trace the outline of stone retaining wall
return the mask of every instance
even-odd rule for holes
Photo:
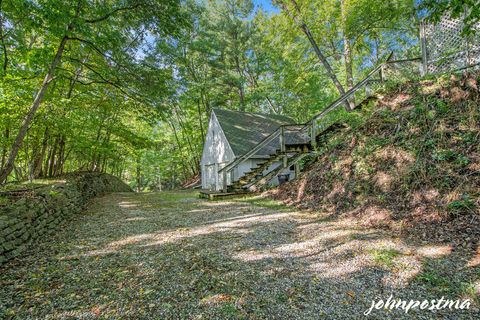
[[[53,185],[44,188],[38,189],[31,193],[26,193],[20,197],[12,197],[7,204],[0,208],[0,265],[18,256],[28,248],[32,241],[39,237],[53,232],[59,223],[72,215],[81,211],[92,197],[112,192],[132,192],[131,188],[117,178],[108,174],[92,173],[82,173],[67,177],[65,183]]]

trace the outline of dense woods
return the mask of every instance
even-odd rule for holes
[[[116,1],[64,0],[0,0],[0,150],[0,183],[58,176],[72,171],[96,171],[110,173],[123,178],[139,190],[174,187],[198,173],[198,166],[209,113],[213,107],[288,115],[299,121],[304,121],[324,108],[393,51],[397,59],[418,56],[418,21],[425,10],[412,0],[381,1],[377,0],[279,0],[257,3],[250,0],[203,1],[154,0]],[[438,1],[426,1],[426,6],[436,14],[453,8]]]
[[[480,319],[480,0],[0,0],[0,319],[362,319]]]

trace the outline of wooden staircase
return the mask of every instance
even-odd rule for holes
[[[313,150],[310,143],[306,143],[302,144],[285,144],[285,152],[277,148],[276,152],[253,168],[228,187],[228,192],[243,191],[250,187],[259,184],[263,179],[266,184],[272,178],[282,170],[291,166],[298,162],[302,158],[301,155],[305,156]],[[278,161],[280,161],[287,157],[286,166],[281,164],[269,172],[265,174],[264,173],[271,165]],[[276,172],[276,174],[272,176],[271,172]],[[271,178],[266,181],[265,180],[267,176]]]
[[[284,153],[280,149],[276,149],[276,153],[271,155],[257,166],[245,174],[228,187],[227,192],[238,192],[255,191],[269,183],[269,181],[281,173],[281,171],[294,165],[307,156],[314,154],[314,148],[310,142],[304,143],[286,144]],[[319,144],[323,139],[325,135],[344,130],[347,128],[344,124],[334,123],[321,132],[319,132],[315,138],[316,144]],[[285,157],[287,159],[284,163],[279,165],[274,169],[264,174],[264,171],[270,167],[273,163],[284,159]]]
[[[275,153],[268,158],[262,162],[256,167],[247,172],[241,177],[231,185],[229,186],[231,191],[243,189],[242,187],[247,185],[253,181],[257,178],[262,176],[264,171],[272,164],[280,159],[281,155],[277,153]]]
[[[283,125],[261,141],[252,149],[227,165],[219,171],[223,176],[223,193],[243,193],[256,190],[261,186],[266,184],[283,170],[285,170],[316,150],[317,144],[323,141],[322,137],[332,132],[335,132],[345,127],[337,121],[330,122],[331,112],[337,109],[351,99],[361,88],[365,89],[366,98],[368,98],[369,86],[373,83],[380,83],[384,81],[385,77],[385,71],[395,64],[409,62],[418,60],[418,58],[407,60],[390,61],[391,54],[386,62],[379,65],[370,72],[363,80],[359,82],[352,88],[305,124]],[[233,169],[243,162],[251,158],[263,148],[267,146],[276,145],[280,147],[271,155],[231,184],[227,186],[227,175],[231,173]],[[283,162],[270,172],[266,171],[271,165],[279,161]],[[353,111],[350,109],[346,106],[346,111]]]

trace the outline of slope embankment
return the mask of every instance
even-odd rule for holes
[[[55,231],[60,223],[83,209],[90,199],[96,196],[112,192],[131,192],[130,187],[116,177],[107,174],[95,173],[82,173],[66,177],[65,182],[52,185],[32,191],[16,192],[9,196],[8,195],[0,208],[0,265],[23,253],[38,237],[46,236]]]
[[[475,250],[480,239],[480,130],[480,115],[479,74],[464,76],[447,76],[433,80],[426,80],[398,85],[392,88],[379,99],[374,109],[359,126],[349,126],[347,130],[326,137],[317,161],[308,167],[300,178],[267,193],[271,196],[293,206],[321,211],[334,217],[348,217],[363,225],[387,228],[392,230],[442,242],[452,242],[457,245]]]

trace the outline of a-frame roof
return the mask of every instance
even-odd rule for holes
[[[214,108],[213,110],[222,129],[236,157],[239,156],[247,152],[282,125],[291,124],[295,124],[294,120],[286,116],[270,114],[252,113],[221,109]],[[264,147],[258,155],[267,155],[275,151]]]

